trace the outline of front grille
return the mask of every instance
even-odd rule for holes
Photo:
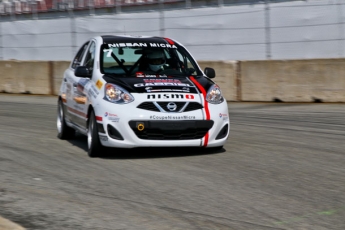
[[[159,110],[156,106],[156,105],[151,102],[144,102],[137,106],[137,108],[138,108],[146,110],[159,112]]]
[[[187,112],[195,110],[202,109],[203,107],[200,103],[194,102],[190,102],[185,109],[184,112]]]
[[[160,107],[161,108],[165,111],[168,112],[177,112],[181,111],[181,109],[185,106],[186,102],[174,102],[172,103],[176,104],[176,109],[174,111],[170,111],[167,107],[167,105],[171,102],[157,102],[157,103]]]
[[[212,127],[214,122],[211,120],[194,120],[192,121],[130,121],[129,124],[131,128],[134,132],[138,138],[142,139],[151,140],[186,140],[199,139],[203,138],[206,134]],[[140,131],[138,128],[140,123],[144,128]]]
[[[167,107],[168,104],[171,103],[171,102],[144,102],[137,106],[137,108],[138,108],[151,111],[160,112],[171,112]],[[186,112],[202,109],[203,107],[200,103],[196,102],[173,102],[174,103],[175,103],[177,108],[176,109],[176,110],[172,112]]]

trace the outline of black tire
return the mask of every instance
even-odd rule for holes
[[[58,138],[67,140],[73,138],[75,135],[75,130],[67,125],[65,121],[65,115],[63,107],[63,104],[61,100],[58,101],[57,116],[57,122]]]
[[[104,150],[105,149],[100,142],[98,132],[97,124],[95,116],[94,111],[91,111],[90,114],[88,125],[87,137],[88,147],[88,153],[89,157],[97,157],[101,155],[101,154]]]

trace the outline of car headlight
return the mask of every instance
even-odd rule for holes
[[[206,100],[210,103],[215,104],[219,104],[223,102],[224,100],[222,93],[219,86],[215,84],[208,90],[206,97]]]
[[[107,83],[104,88],[105,88],[105,95],[104,99],[110,102],[120,104],[126,104],[131,102],[134,101],[134,97],[131,94],[121,87],[118,86],[114,84]]]

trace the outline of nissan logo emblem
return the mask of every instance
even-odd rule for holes
[[[177,109],[177,105],[175,103],[171,102],[170,101],[167,105],[167,108],[171,111],[175,111]]]

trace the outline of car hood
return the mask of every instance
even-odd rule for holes
[[[125,89],[131,93],[141,93],[164,92],[174,92],[197,93],[203,91],[200,87],[207,91],[210,86],[214,84],[210,79],[203,77],[198,77],[194,79],[194,77],[155,77],[150,78],[146,77],[116,77],[109,75],[104,75],[103,78],[107,83],[115,84]],[[194,82],[190,79],[193,78]]]

